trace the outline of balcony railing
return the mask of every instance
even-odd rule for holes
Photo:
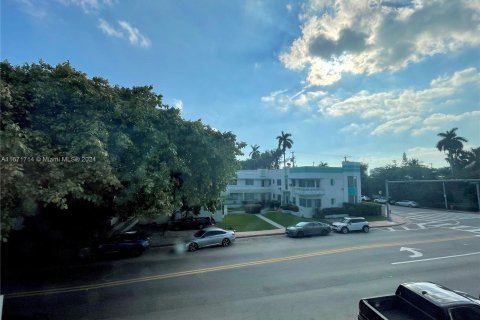
[[[292,190],[294,194],[299,195],[303,195],[307,196],[309,195],[313,196],[318,195],[324,195],[325,193],[323,189],[315,187],[292,187]]]

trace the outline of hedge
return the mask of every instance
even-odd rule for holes
[[[255,213],[260,213],[260,212],[263,207],[261,204],[255,203],[253,204],[246,204],[244,207],[246,213],[252,213],[257,214]]]
[[[312,216],[316,219],[323,219],[329,215],[337,215],[360,216],[380,216],[382,213],[382,205],[375,203],[362,203],[356,204],[344,203],[343,207],[326,208],[322,209],[317,208]]]
[[[284,210],[287,210],[295,212],[299,212],[299,207],[293,204],[284,204],[286,205],[282,205],[280,208]]]

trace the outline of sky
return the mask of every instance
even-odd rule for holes
[[[41,60],[53,65],[67,61],[89,77],[101,76],[113,84],[127,87],[153,85],[155,93],[163,95],[164,103],[179,108],[183,117],[189,120],[199,120],[223,132],[230,131],[249,146],[243,150],[247,157],[253,144],[260,146],[260,151],[276,149],[277,137],[282,131],[291,133],[297,166],[326,162],[331,166],[340,166],[343,159],[367,163],[370,169],[401,161],[403,153],[431,167],[446,167],[445,155],[435,148],[439,133],[458,127],[457,135],[467,138],[466,149],[480,146],[480,0],[457,1],[445,0],[365,0],[316,0],[304,1],[282,0],[143,0],[133,1],[111,0],[1,0],[1,59],[16,65],[37,63]]]

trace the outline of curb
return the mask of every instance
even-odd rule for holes
[[[242,238],[249,238],[267,236],[271,236],[284,235],[285,231],[283,229],[279,229],[279,231],[278,232],[270,233],[264,233],[245,235],[241,235],[237,234],[236,239]],[[370,226],[370,228],[384,228],[398,226],[402,225],[407,223],[408,221],[404,220],[403,222],[397,222],[392,224],[375,226]],[[152,245],[151,244],[151,248],[165,247],[169,247],[175,245],[174,243],[170,244]]]

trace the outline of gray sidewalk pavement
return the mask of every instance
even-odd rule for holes
[[[198,230],[191,230],[187,231],[166,231],[164,234],[160,233],[156,233],[152,234],[150,241],[152,247],[162,247],[171,246],[196,232]],[[263,236],[268,236],[281,235],[285,234],[285,227],[278,227],[277,229],[256,231],[239,232],[235,232],[236,238],[243,238]],[[396,226],[404,224],[408,222],[408,220],[395,214],[391,214],[391,221],[378,221],[370,222],[369,224],[371,228],[376,228],[389,227]]]

